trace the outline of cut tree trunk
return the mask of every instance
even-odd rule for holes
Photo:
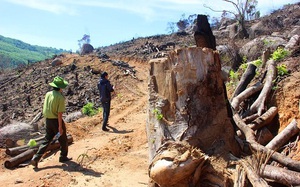
[[[22,153],[23,152],[24,152],[29,149],[32,148],[39,146],[42,142],[43,139],[44,141],[44,137],[39,137],[41,138],[36,138],[35,140],[37,144],[36,146],[32,147],[31,147],[27,145],[20,146],[11,148],[6,148],[6,154],[11,156],[15,156]]]
[[[299,125],[297,123],[296,119],[294,119],[290,124],[273,139],[266,145],[266,149],[267,148],[274,150],[277,150],[286,143],[289,139],[295,135],[300,132]]]
[[[37,144],[36,146],[32,147],[31,147],[27,145],[11,148],[7,148],[6,150],[6,154],[11,156],[15,156],[22,153],[23,152],[24,152],[29,149],[39,147],[40,144],[43,143],[44,137],[42,137],[35,139],[35,140]],[[71,135],[67,135],[68,141],[70,140],[68,139],[72,139],[72,136]]]
[[[254,64],[250,63],[247,68],[243,75],[242,76],[233,94],[232,98],[236,97],[238,95],[246,89],[248,85],[254,77],[256,72],[255,73],[256,69],[256,66]]]
[[[4,166],[9,169],[11,169],[18,166],[20,164],[32,158],[35,153],[37,152],[39,147],[35,147],[35,148],[28,149],[23,152],[20,154],[6,161],[5,160]],[[50,151],[59,149],[60,147],[60,145],[58,141],[54,142],[56,143],[50,144],[49,144],[46,151]],[[72,136],[68,136],[68,144],[71,144],[73,142],[73,138]]]

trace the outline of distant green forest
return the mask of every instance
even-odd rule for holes
[[[35,45],[31,45],[23,42],[19,40],[4,37],[0,35],[0,70],[3,69],[8,69],[15,68],[17,67],[26,65],[47,59],[47,58],[51,58],[55,55],[60,54],[67,51],[62,49],[58,49],[49,47],[43,47]]]

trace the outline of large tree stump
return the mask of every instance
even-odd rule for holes
[[[208,155],[216,155],[220,156],[225,165],[224,160],[228,160],[227,156],[229,152],[238,155],[240,150],[237,143],[234,139],[234,129],[230,117],[230,112],[228,109],[228,102],[223,81],[221,77],[221,66],[218,52],[208,48],[192,47],[190,48],[180,49],[169,53],[169,58],[154,59],[149,62],[151,67],[150,72],[150,80],[149,87],[150,91],[149,108],[149,118],[147,126],[148,139],[150,151],[150,160],[152,161],[157,151],[166,140],[179,141],[186,141],[191,146],[199,149]],[[217,173],[220,171],[212,171]]]

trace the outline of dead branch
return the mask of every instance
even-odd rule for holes
[[[260,116],[256,113],[250,116],[248,116],[244,118],[243,117],[243,121],[247,124],[248,124],[253,121]]]
[[[266,181],[258,175],[259,171],[258,171],[248,162],[244,159],[240,159],[231,154],[229,154],[229,157],[242,167],[246,173],[247,177],[252,185],[254,186],[267,187],[268,187],[268,185]],[[242,180],[243,182],[244,184],[244,180]]]
[[[259,82],[254,85],[248,88],[242,92],[237,96],[232,99],[231,105],[235,112],[236,110],[237,112],[239,104],[247,98],[251,97],[251,96],[259,91],[263,88],[263,84],[260,82]]]
[[[260,116],[265,109],[265,102],[272,88],[273,84],[273,80],[275,79],[277,70],[276,69],[274,60],[269,60],[267,63],[268,67],[267,68],[267,74],[266,81],[262,90],[260,94],[256,100],[252,105],[249,110],[248,113],[252,114],[256,112],[257,110],[257,112]]]
[[[267,155],[271,153],[272,153],[271,158],[285,166],[286,166],[297,171],[300,171],[300,162],[292,159],[281,154],[265,147],[257,143],[254,132],[252,129],[245,124],[238,114],[233,115],[233,119],[238,127],[245,135],[246,139],[250,144],[251,148],[259,152],[262,152],[266,154]]]
[[[266,147],[267,148],[274,150],[276,150],[286,143],[289,139],[300,131],[297,122],[295,118],[289,125],[267,144]]]
[[[244,160],[240,160],[239,162],[243,167],[247,175],[247,177],[253,186],[266,187],[268,187],[269,186],[266,181],[257,174],[249,163]]]
[[[300,173],[277,167],[269,165],[266,165],[263,171],[262,172],[262,176],[265,178],[267,178],[275,181],[285,185],[292,186],[296,185],[300,185]]]
[[[248,124],[248,125],[251,129],[256,130],[264,126],[269,124],[277,114],[278,112],[278,111],[277,107],[272,107],[262,115],[253,121],[252,123]]]
[[[234,186],[232,187],[244,187],[248,186],[246,184],[246,176],[245,172],[242,167],[243,166],[238,165],[237,164],[236,169],[237,174],[235,175]]]
[[[243,74],[233,94],[232,98],[236,97],[238,95],[246,89],[248,85],[254,77],[255,76],[256,66],[254,64],[250,63],[247,68],[245,72]]]

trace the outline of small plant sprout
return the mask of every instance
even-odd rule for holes
[[[287,55],[288,57],[289,52],[283,48],[281,47],[279,47],[276,51],[275,50],[271,56],[271,58],[275,61],[279,61],[286,57]]]
[[[164,117],[163,116],[159,110],[158,109],[154,109],[153,112],[158,120],[160,120]]]
[[[262,60],[260,59],[258,59],[254,61],[251,63],[257,67],[260,67],[262,64]]]
[[[277,65],[277,68],[278,76],[283,76],[289,74],[287,68],[288,67],[284,64],[280,64],[282,65]]]

